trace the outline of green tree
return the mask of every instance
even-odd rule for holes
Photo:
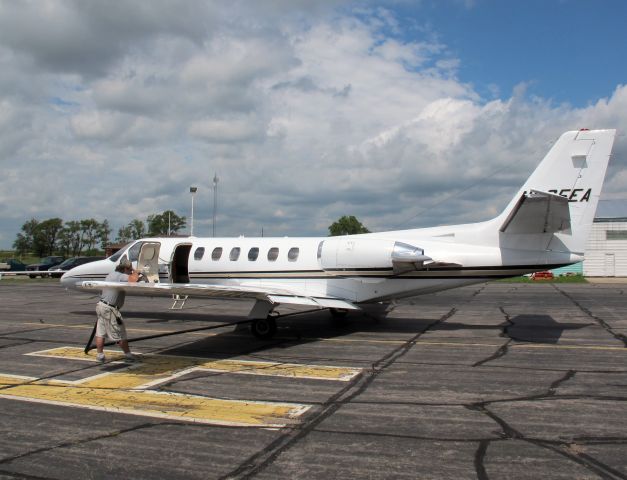
[[[92,218],[86,219],[80,221],[82,243],[88,252],[92,253],[99,238],[100,228],[100,223],[96,220]]]
[[[343,216],[328,227],[330,236],[350,235],[354,234],[369,233],[371,232],[354,216]]]
[[[175,233],[177,233],[186,226],[186,217],[181,217],[171,210],[167,210],[162,213],[148,216],[147,220],[148,226],[148,236],[166,236]]]
[[[57,248],[57,241],[60,233],[63,228],[63,220],[60,218],[52,218],[41,222],[37,226],[34,241],[33,249],[36,254],[41,257],[54,254]]]
[[[17,237],[13,245],[13,247],[18,255],[22,255],[26,253],[34,251],[34,243],[35,237],[39,223],[39,221],[33,218],[32,219],[24,223],[21,228],[21,233],[18,233]]]
[[[72,220],[65,223],[65,226],[61,236],[61,244],[67,244],[67,255],[76,256],[80,255],[83,247],[81,225],[79,221]]]
[[[116,239],[120,243],[127,243],[133,240],[141,238],[147,236],[144,222],[138,219],[134,219],[125,226],[120,228]]]
[[[134,219],[129,224],[130,228],[131,226],[132,239],[138,239],[147,236],[145,224],[142,220]]]
[[[64,227],[59,233],[57,240],[57,250],[59,254],[64,256],[69,257],[71,253],[71,241],[70,234],[67,228]]]
[[[125,226],[120,228],[117,235],[116,240],[119,243],[121,243],[125,244],[129,242],[133,239],[133,235],[132,228],[129,224]]]
[[[104,250],[110,242],[110,237],[112,230],[107,219],[105,219],[100,225],[98,234],[101,244],[101,248]]]

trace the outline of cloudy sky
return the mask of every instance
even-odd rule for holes
[[[213,204],[212,179],[216,171],[219,178],[218,235],[274,235],[327,235],[327,226],[341,215],[355,215],[373,231],[483,220],[498,214],[562,131],[584,127],[620,129],[599,213],[627,216],[627,28],[627,1],[533,0],[523,2],[488,0],[341,1],[279,0],[249,1],[149,0],[0,0],[0,248],[10,248],[21,225],[30,218],[108,219],[116,231],[131,220],[168,209],[190,216],[190,185],[198,186],[195,207],[195,235],[210,235]]]

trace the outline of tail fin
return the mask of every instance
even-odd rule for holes
[[[561,136],[504,211],[495,221],[501,222],[502,241],[510,237],[513,243],[520,243],[510,235],[518,236],[522,234],[555,234],[559,241],[555,242],[555,238],[544,248],[583,254],[597,207],[616,131],[612,130],[582,130],[566,132]]]

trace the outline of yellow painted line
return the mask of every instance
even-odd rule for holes
[[[527,344],[511,344],[509,348],[517,348],[521,349],[526,348],[553,349],[570,349],[593,350],[597,350],[620,351],[627,352],[627,348],[616,346],[588,345],[534,344],[531,343]],[[337,338],[339,339],[329,338],[307,338],[307,340],[314,340],[323,342],[346,343],[362,343],[385,344],[403,344],[407,341],[399,340],[378,340]],[[493,343],[481,343],[457,342],[444,342],[422,341],[418,340],[415,345],[451,346],[457,347],[461,346],[476,347],[488,347],[492,348],[502,346],[505,342],[497,344]]]
[[[227,359],[211,361],[203,358],[155,354],[157,355],[141,355],[142,361],[129,367],[125,374],[127,378],[123,382],[124,386],[115,388],[138,388],[148,382],[151,386],[197,370],[205,370],[218,372],[309,379],[341,381],[349,381],[361,373],[361,369],[357,368],[317,365],[310,365],[261,361]],[[52,349],[31,353],[27,355],[72,359],[95,361],[95,352],[85,355],[82,349],[75,347],[60,347]],[[106,351],[108,358],[114,360],[123,359],[120,353]]]
[[[72,385],[63,385],[58,382],[39,382],[31,378],[0,375],[0,385],[12,385],[0,391],[0,397],[67,406],[73,406],[97,410],[222,425],[245,426],[282,427],[293,422],[309,409],[308,405],[271,402],[260,402],[218,399],[193,395],[142,390],[129,392],[122,390],[103,389]]]
[[[309,337],[302,337],[302,340],[313,341],[325,342],[338,343],[363,343],[382,344],[399,345],[407,343],[405,340],[384,340],[362,339],[338,338]],[[285,339],[293,340],[293,337],[281,337]]]
[[[535,348],[539,349],[544,348],[564,349],[583,350],[598,350],[617,351],[621,351],[627,353],[627,348],[625,347],[599,346],[601,345],[559,345],[537,344],[515,344],[510,347],[517,348],[529,348],[533,349]]]
[[[533,344],[510,344],[508,348],[523,349],[527,348],[548,349],[568,349],[599,350],[622,351],[627,353],[627,348],[623,347],[604,346],[596,345],[581,345],[537,344]],[[498,344],[468,343],[460,342],[436,342],[418,341],[417,345],[451,346],[466,346],[489,347],[501,347],[505,342]]]

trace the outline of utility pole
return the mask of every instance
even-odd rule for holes
[[[194,216],[194,197],[197,191],[197,187],[192,186],[191,188],[190,186],[190,192],[192,197],[191,210],[191,215],[190,232],[190,236],[193,236]]]
[[[217,203],[217,196],[218,182],[219,180],[217,176],[217,171],[214,175],[213,182],[214,195],[213,204],[213,237],[217,236],[216,235],[216,225]]]

